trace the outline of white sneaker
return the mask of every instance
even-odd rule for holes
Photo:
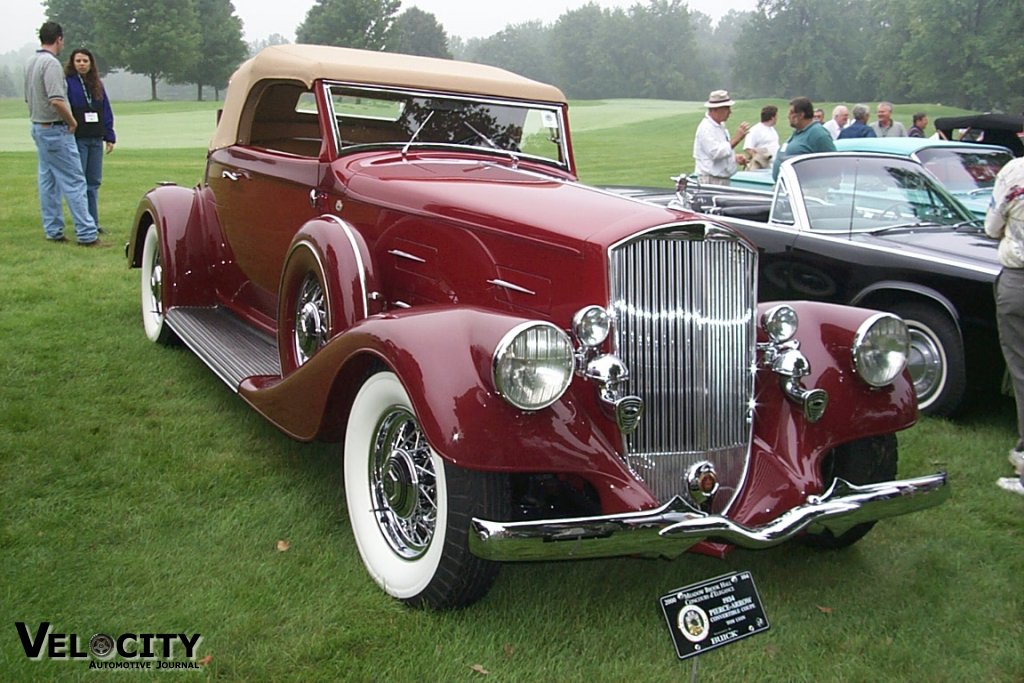
[[[1008,459],[1018,474],[1024,474],[1024,451],[1018,450],[1015,448],[1009,451]]]
[[[1022,484],[1020,478],[1016,477],[1004,477],[997,480],[997,485],[1003,489],[1020,495],[1024,495],[1024,484]]]

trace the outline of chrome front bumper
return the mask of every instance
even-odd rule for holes
[[[858,486],[838,478],[822,496],[809,496],[804,504],[789,510],[770,522],[754,528],[738,524],[723,516],[704,513],[677,496],[660,508],[646,511],[603,516],[520,522],[496,522],[473,518],[468,542],[471,552],[481,558],[498,561],[530,561],[638,555],[676,557],[700,541],[720,542],[749,549],[764,549],[789,541],[803,532],[819,533],[827,529],[838,535],[859,524],[926,509],[938,505],[949,496],[946,473],[942,472],[922,477]]]

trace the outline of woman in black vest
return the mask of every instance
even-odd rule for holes
[[[92,53],[83,47],[73,50],[65,68],[69,103],[77,123],[76,140],[87,185],[88,208],[96,224],[100,225],[98,215],[98,190],[102,180],[103,154],[113,150],[116,139],[113,124],[113,114]]]

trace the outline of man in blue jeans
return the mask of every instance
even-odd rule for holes
[[[46,239],[56,242],[65,242],[62,196],[66,201],[74,222],[77,243],[82,246],[100,246],[97,227],[88,210],[87,189],[74,134],[77,125],[67,100],[67,88],[63,68],[57,57],[63,47],[64,40],[62,27],[55,22],[45,22],[39,30],[41,47],[29,61],[26,68],[25,95],[29,110],[33,137],[38,151],[38,187],[42,220]]]

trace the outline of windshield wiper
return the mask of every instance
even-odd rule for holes
[[[970,229],[973,231],[983,231],[984,227],[982,218],[973,218],[968,220],[959,222],[951,226],[952,229],[959,231],[966,229]]]
[[[408,150],[423,129],[433,116],[436,111],[431,110],[428,115],[424,120],[417,128],[409,140],[403,147],[401,153],[404,158]]]
[[[512,159],[514,166],[518,166],[519,156],[513,150],[504,148],[493,140],[488,136],[470,124],[469,122],[463,121],[463,124],[485,143],[487,144],[489,148],[498,152],[506,154]]]
[[[882,227],[867,231],[872,235],[882,234],[887,232],[894,231],[925,227],[940,227],[938,223],[923,221],[919,221],[915,222],[911,222]]]

